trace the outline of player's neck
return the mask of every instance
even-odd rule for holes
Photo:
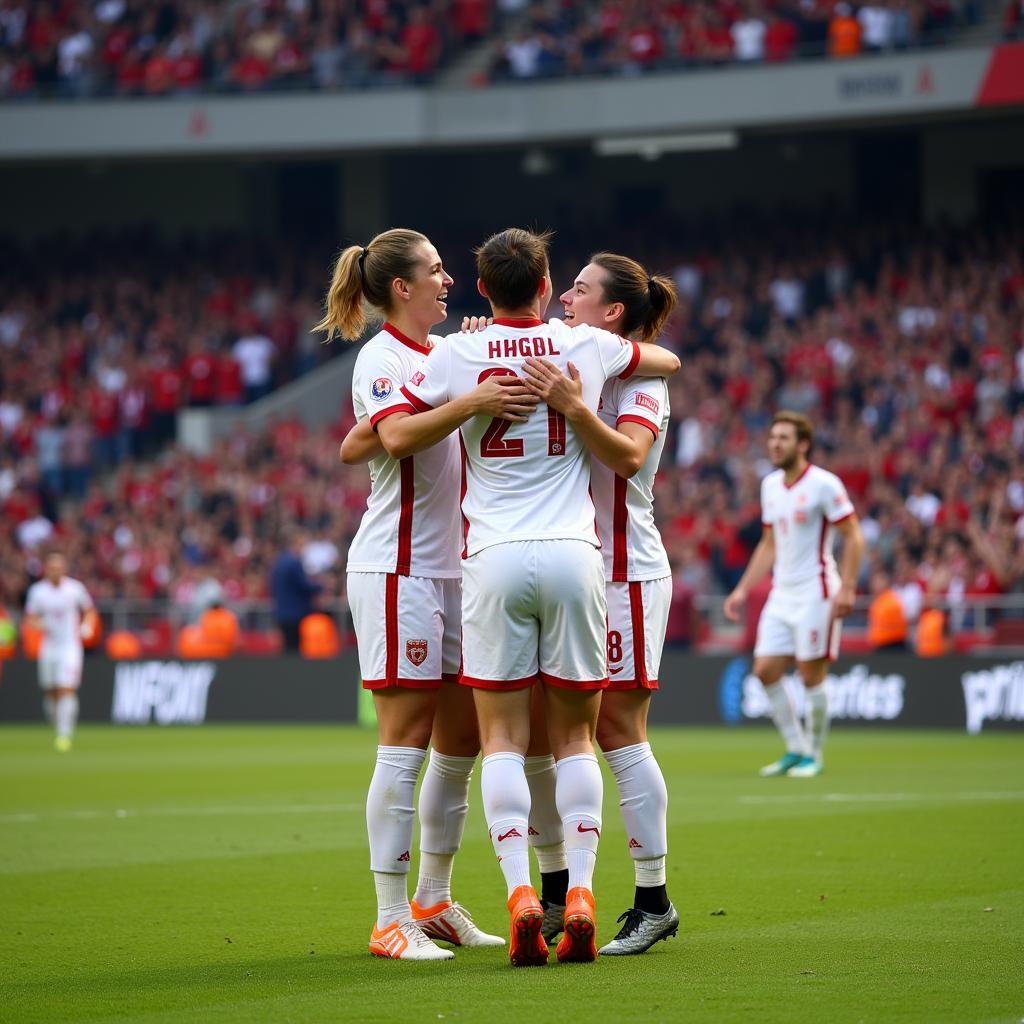
[[[537,321],[541,319],[540,314],[540,305],[538,301],[535,301],[527,306],[514,309],[504,309],[496,306],[492,306],[492,315],[495,320],[530,320]]]
[[[387,322],[403,335],[420,345],[429,346],[429,334],[432,324],[420,322],[410,317],[398,314],[388,316]]]
[[[784,471],[784,480],[787,485],[791,485],[797,481],[806,471],[809,465],[809,459],[802,457],[793,462],[795,463]]]

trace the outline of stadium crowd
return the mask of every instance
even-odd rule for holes
[[[787,60],[796,56],[829,53],[837,57],[944,42],[956,26],[979,18],[979,0],[866,0],[862,3],[823,0],[601,0],[573,3],[561,0],[423,0],[422,4],[381,0],[249,0],[233,4],[220,0],[0,0],[0,95],[13,98],[161,95],[296,89],[338,89],[427,82],[468,45],[491,39],[494,51],[489,78],[524,79],[583,72],[632,74],[659,67]],[[1012,4],[1006,15],[1007,33],[1015,31],[1017,9]]]
[[[614,244],[674,273],[681,301],[664,340],[682,356],[683,371],[671,385],[673,428],[656,486],[656,508],[681,595],[726,593],[737,580],[759,535],[759,479],[770,469],[764,455],[765,430],[774,409],[806,411],[818,427],[813,459],[843,478],[859,512],[870,552],[861,582],[864,593],[894,582],[913,619],[932,594],[951,600],[1024,590],[1024,235],[1020,228],[973,230],[759,220],[751,215],[713,229],[654,231],[636,222]],[[332,429],[310,433],[294,422],[279,422],[259,437],[239,432],[203,459],[161,442],[158,417],[138,419],[128,398],[136,389],[154,404],[169,366],[178,374],[178,402],[195,399],[186,361],[195,350],[229,362],[246,336],[269,336],[280,365],[321,355],[297,342],[317,313],[323,261],[299,288],[299,263],[284,249],[282,272],[218,277],[212,261],[180,277],[166,251],[161,275],[104,260],[102,276],[25,278],[0,292],[0,570],[5,600],[17,604],[48,543],[58,542],[98,597],[166,598],[186,607],[205,578],[219,579],[229,600],[266,597],[276,540],[287,523],[305,527],[304,559],[330,599],[341,594],[346,547],[358,523],[369,487],[365,468],[345,469],[337,459],[337,442],[352,422],[349,409]],[[553,273],[557,288],[570,282],[594,240],[570,227],[559,233]],[[472,281],[468,267],[454,270],[457,281]],[[224,398],[216,388],[202,400]]]

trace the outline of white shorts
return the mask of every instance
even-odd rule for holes
[[[80,688],[83,660],[83,648],[79,645],[70,645],[50,646],[44,642],[41,646],[37,663],[39,684],[42,689],[60,688],[75,689]]]
[[[603,562],[600,552],[586,541],[568,540],[513,541],[487,547],[463,562],[463,684],[488,689],[518,689],[534,684],[539,676],[545,683],[575,689],[601,689],[607,685],[606,640],[606,600]]]
[[[607,636],[607,655],[610,690],[658,689],[658,677],[672,597],[672,578],[665,578],[635,582],[607,582],[608,627]]]
[[[434,579],[393,574],[349,572],[347,576],[348,599],[357,638],[359,660],[364,688],[374,690],[392,687],[437,688],[443,680],[457,681],[460,666],[461,586],[459,579]]]
[[[827,596],[823,595],[823,583],[819,577],[798,586],[773,587],[760,616],[754,653],[758,656],[793,656],[799,662],[813,661],[825,658],[834,660],[838,655],[842,621],[833,618],[833,603],[840,586],[838,578],[826,581]]]

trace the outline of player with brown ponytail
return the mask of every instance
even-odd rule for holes
[[[658,673],[672,595],[671,568],[653,516],[653,485],[669,420],[668,391],[664,379],[609,380],[596,414],[582,403],[578,375],[570,362],[568,378],[547,360],[526,360],[523,373],[532,391],[567,418],[592,454],[592,492],[605,563],[608,609],[608,689],[604,692],[597,728],[598,742],[618,785],[636,879],[634,906],[618,919],[625,922],[615,939],[600,949],[602,955],[638,954],[677,931],[679,916],[667,895],[665,879],[667,796],[664,778],[648,742],[646,726],[651,695],[658,686]],[[595,254],[561,298],[566,324],[598,326],[644,344],[656,340],[676,305],[675,285],[666,277],[651,276],[641,264],[625,256],[604,252]],[[546,939],[559,932],[566,864],[560,821],[554,805],[552,761],[535,730],[535,741],[528,752],[526,771],[531,787],[530,837],[542,872]]]
[[[353,407],[359,423],[352,433],[361,436],[362,458],[345,461],[370,461],[371,491],[363,519],[348,551],[347,586],[364,687],[374,692],[380,743],[367,799],[370,862],[377,894],[377,917],[369,943],[370,953],[392,959],[437,960],[453,956],[432,939],[463,946],[504,945],[502,938],[484,934],[461,905],[451,899],[452,862],[464,832],[471,772],[480,748],[472,692],[456,684],[461,659],[460,456],[453,430],[477,414],[519,420],[537,404],[520,383],[491,380],[458,401],[416,418],[430,423],[430,445],[413,455],[403,447],[402,418],[391,413],[413,408],[394,403],[439,339],[430,335],[430,327],[446,319],[448,289],[453,283],[430,239],[413,230],[392,228],[366,244],[346,247],[336,260],[319,329],[355,341],[375,314],[385,320],[380,330],[361,347],[353,373]],[[430,743],[433,747],[419,796],[420,868],[415,898],[410,903],[407,885],[413,829],[414,789]]]

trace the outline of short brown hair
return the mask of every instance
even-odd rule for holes
[[[535,233],[521,228],[509,228],[490,237],[475,250],[478,275],[493,306],[505,310],[518,310],[532,303],[548,270],[548,244],[553,232]]]
[[[794,426],[798,442],[807,440],[809,447],[813,445],[813,427],[811,421],[805,414],[789,410],[780,410],[773,416],[770,427],[780,423],[790,424]]]

